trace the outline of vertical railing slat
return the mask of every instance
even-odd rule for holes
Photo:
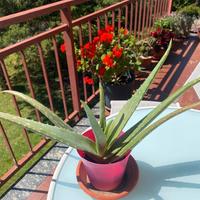
[[[146,0],[144,0],[143,3],[143,10],[142,19],[143,17],[142,22],[142,38],[144,38],[144,30],[146,19]]]
[[[133,8],[133,3],[131,0],[130,9],[130,23],[129,30],[131,34],[133,31],[133,11],[134,13]]]
[[[53,101],[51,93],[50,84],[49,86],[49,81],[46,68],[46,64],[44,58],[42,48],[40,43],[37,43],[37,46],[40,60],[42,69],[42,71],[45,83],[46,89],[48,95],[49,105],[50,103],[50,108],[53,112],[54,110]]]
[[[57,44],[55,36],[53,36],[52,39],[53,46],[56,63],[57,71],[58,72],[59,84],[61,92],[63,106],[65,115],[65,118],[68,118],[68,113],[66,101],[65,92],[63,81],[62,75],[60,62],[59,55],[58,51]]]
[[[137,34],[137,25],[138,19],[137,21],[138,15],[138,0],[136,0],[135,3],[135,15],[134,28],[134,35],[136,38]]]
[[[0,61],[1,66],[6,82],[7,85],[9,90],[12,90],[12,88],[8,73],[7,72],[5,64],[3,60]],[[23,134],[25,138],[26,142],[27,143],[30,150],[32,153],[32,146],[27,132],[26,129],[23,128]],[[16,97],[14,96],[12,96],[13,103],[15,107],[15,109],[19,117],[21,117],[21,113],[19,107],[17,103]]]
[[[25,73],[26,79],[28,83],[29,90],[32,98],[35,99],[36,99],[33,87],[32,80],[31,80],[29,71],[27,65],[24,53],[23,51],[20,51],[20,53],[22,60],[23,68]],[[38,121],[41,121],[41,119],[39,111],[36,109],[35,110],[36,117]]]
[[[108,24],[108,17],[107,12],[104,16],[105,22],[105,26],[109,25]]]
[[[149,21],[148,32],[150,33],[152,25],[152,18],[153,14],[152,16],[153,12],[153,6],[154,0],[150,0],[150,14]]]
[[[82,27],[83,26],[79,25],[79,30],[78,28],[79,34],[79,46],[82,47],[83,45],[83,40]],[[83,77],[82,78],[83,84],[84,96],[84,100],[87,101],[87,91],[86,86],[84,82]],[[98,24],[97,22],[97,26],[98,28]],[[100,27],[100,22],[99,25]]]
[[[138,39],[140,39],[140,36],[141,32],[140,34],[141,30],[141,22],[142,12],[142,8],[143,0],[140,0],[139,14],[139,18],[138,27]]]
[[[154,10],[153,21],[153,25],[156,19],[157,9],[157,4],[158,0],[155,0],[154,6]]]
[[[92,42],[92,25],[90,20],[88,23],[88,32],[89,42]]]
[[[18,166],[18,163],[13,150],[10,143],[4,128],[1,122],[0,123],[0,134],[1,132],[4,140],[4,142],[8,150],[11,155],[15,165]]]
[[[118,32],[120,30],[121,26],[121,9],[119,7],[118,12]]]
[[[128,29],[128,6],[126,4],[125,9],[125,29]]]
[[[112,25],[115,29],[115,11],[113,9],[112,14]]]
[[[100,21],[100,17],[97,17],[97,29],[100,30],[101,28]]]

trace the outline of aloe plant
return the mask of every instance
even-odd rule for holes
[[[123,136],[119,138],[119,135],[122,131],[130,118],[134,113],[138,105],[143,98],[145,94],[157,73],[165,61],[170,51],[172,44],[171,40],[167,50],[162,58],[148,77],[141,86],[123,107],[116,117],[106,122],[104,111],[105,108],[104,103],[104,94],[101,80],[100,83],[100,121],[98,122],[88,105],[82,102],[83,106],[88,117],[95,136],[96,141],[94,142],[83,136],[68,125],[64,123],[61,119],[46,107],[37,101],[19,92],[8,90],[0,92],[17,96],[25,101],[37,109],[51,121],[55,125],[50,125],[16,116],[6,113],[0,112],[0,119],[7,120],[30,130],[49,137],[72,147],[82,150],[90,155],[100,162],[106,162],[108,163],[113,162],[122,157],[139,143],[146,136],[163,123],[187,110],[195,107],[200,104],[200,102],[195,103],[185,107],[176,110],[157,120],[154,119],[161,113],[178,97],[195,84],[200,82],[200,77],[190,82],[183,86],[162,102],[148,114],[139,121],[128,130],[126,132]]]

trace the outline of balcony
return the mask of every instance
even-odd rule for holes
[[[0,88],[4,89],[15,90],[23,92],[42,102],[52,110],[57,113],[63,118],[65,122],[73,125],[81,131],[89,126],[87,119],[82,116],[82,108],[80,103],[80,99],[84,99],[88,103],[94,106],[94,110],[98,111],[98,84],[86,85],[83,80],[83,75],[76,72],[76,66],[75,45],[82,46],[85,42],[90,41],[96,35],[97,31],[109,24],[113,26],[116,32],[122,27],[126,28],[139,40],[147,37],[151,31],[155,21],[159,18],[170,14],[172,1],[168,0],[142,0],[144,1],[125,0],[84,16],[74,19],[71,13],[71,8],[80,4],[84,4],[87,0],[64,0],[50,4],[3,17],[0,20],[0,29],[4,30],[11,26],[33,21],[44,16],[51,16],[55,14],[60,16],[60,21],[48,28],[27,38],[21,39],[17,43],[11,44],[0,49],[0,74],[2,78]],[[46,196],[52,175],[60,159],[64,153],[67,147],[63,145],[38,136],[24,129],[19,128],[3,121],[0,124],[0,153],[4,156],[0,160],[3,164],[3,168],[0,172],[0,178],[1,194],[5,193],[3,199],[46,199]],[[196,68],[199,63],[200,58],[198,53],[200,49],[199,40],[196,35],[189,35],[191,36],[175,46],[171,52],[169,57],[157,76],[146,95],[145,100],[152,101],[161,101],[191,78],[199,75]],[[45,121],[44,117],[36,110],[30,108],[15,97],[2,96],[0,106],[7,105],[9,106],[0,108],[0,111],[5,111],[17,114],[19,116],[24,116],[33,118],[39,121]],[[190,90],[178,100],[181,106],[194,102],[199,99],[199,87]],[[143,72],[136,75],[136,85],[139,86],[143,82],[150,72],[149,68]],[[64,42],[66,53],[62,54],[60,51],[60,45]],[[6,189],[11,187],[6,194]],[[36,64],[38,68],[34,70]],[[50,56],[51,60],[47,60]]]

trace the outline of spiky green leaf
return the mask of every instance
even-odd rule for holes
[[[123,142],[125,144],[129,143],[134,137],[135,136],[139,133],[146,127],[162,112],[173,102],[180,96],[188,89],[199,82],[200,82],[200,78],[194,79],[196,80],[191,81],[177,90],[176,92],[171,95],[162,102],[155,108],[145,117],[141,120],[140,121],[135,129],[131,132],[129,130],[127,131],[129,135],[124,141],[118,144],[118,146],[123,146]]]
[[[138,105],[143,98],[150,85],[155,77],[157,73],[164,63],[168,56],[172,45],[172,40],[171,40],[167,50],[159,62],[155,67],[154,69],[148,77],[136,92],[128,101],[123,107],[120,111],[119,113],[113,121],[110,127],[107,131],[106,135],[108,135],[108,143],[109,147],[111,146],[118,136],[122,130],[125,126],[129,119],[132,115],[136,109]],[[123,117],[123,122],[119,125],[117,129],[115,128],[118,124],[119,120]]]
[[[103,87],[101,81],[101,79],[99,83],[100,97],[100,124],[103,131],[105,130],[106,125],[105,110],[105,99]]]
[[[98,155],[96,151],[95,143],[89,139],[73,131],[64,128],[60,128],[58,127],[45,124],[31,120],[16,116],[15,116],[11,114],[0,112],[0,119],[3,119],[16,124],[20,126],[28,129],[31,131],[36,132],[42,135],[47,136],[58,141],[75,148],[78,149],[88,152],[95,155]]]
[[[22,99],[26,102],[28,103],[38,110],[44,115],[55,125],[59,127],[66,128],[70,130],[73,130],[72,127],[71,127],[65,123],[64,122],[64,121],[53,112],[42,104],[36,100],[26,95],[25,95],[22,93],[15,91],[9,90],[5,90],[1,92],[0,93],[5,93],[9,94],[14,95]]]
[[[92,111],[86,103],[82,102],[84,109],[87,115],[90,122],[90,124],[92,128],[93,132],[95,136],[96,142],[96,149],[99,154],[102,155],[104,154],[106,143],[106,137],[102,129],[96,119]]]
[[[132,149],[143,139],[154,130],[161,125],[172,118],[190,109],[195,108],[195,107],[200,105],[200,102],[196,102],[196,103],[184,107],[174,111],[168,114],[155,122],[144,129],[138,134],[130,141],[129,140],[128,144],[117,153],[117,157],[120,156],[124,155],[126,152]]]

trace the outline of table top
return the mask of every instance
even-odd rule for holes
[[[167,122],[155,130],[134,148],[131,153],[136,160],[139,168],[140,177],[136,186],[128,196],[122,199],[127,200],[153,200],[151,199],[160,200],[196,200],[200,198],[200,131],[198,126],[200,122],[200,111],[189,110]],[[68,199],[81,200],[89,200],[93,199],[81,190],[76,180],[76,167],[79,161],[79,157],[74,149],[69,148],[60,162],[55,172],[49,189],[48,200],[64,200]],[[131,125],[135,123],[145,115],[152,110],[150,109],[152,108],[138,109],[128,122],[124,130],[127,130]],[[169,108],[160,116],[162,116],[174,110],[176,108]]]

